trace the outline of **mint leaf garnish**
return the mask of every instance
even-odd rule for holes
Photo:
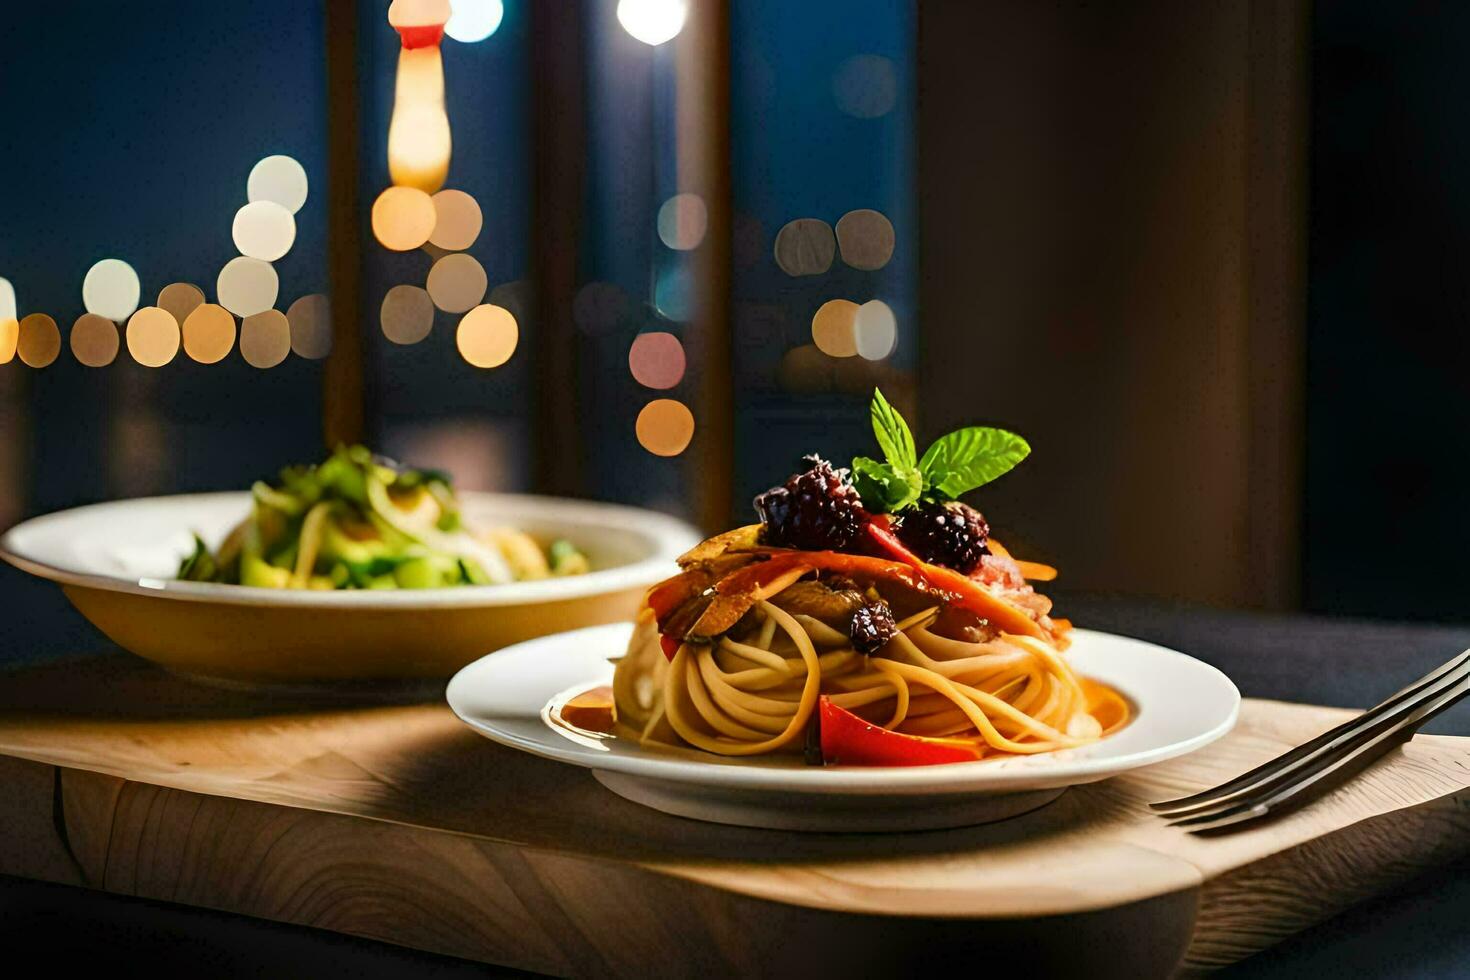
[[[1029,444],[1020,436],[1002,429],[976,426],[961,429],[944,436],[929,447],[919,465],[925,488],[953,499],[994,480],[1019,464],[1030,452]]]
[[[857,457],[852,462],[852,474],[853,484],[867,509],[880,513],[891,513],[909,506],[918,500],[923,488],[923,479],[917,467],[898,467],[866,457]]]
[[[1030,447],[1022,437],[1001,429],[986,427],[968,427],[946,435],[929,446],[922,459],[918,459],[912,434],[901,414],[875,389],[870,411],[873,429],[886,462],[860,456],[852,461],[852,480],[866,508],[873,513],[894,513],[918,503],[920,499],[956,499],[1010,471],[1030,453]]]
[[[879,390],[875,389],[870,411],[873,429],[878,442],[889,464],[896,469],[903,470],[915,468],[919,462],[912,434],[906,422],[896,409],[890,404]]]

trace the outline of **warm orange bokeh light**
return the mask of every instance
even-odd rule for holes
[[[422,341],[431,331],[434,320],[434,305],[427,291],[420,287],[407,284],[399,284],[388,290],[383,299],[380,310],[380,322],[383,333],[388,340],[398,345],[411,345]]]
[[[677,456],[685,450],[691,441],[696,426],[691,412],[683,403],[672,399],[657,399],[648,403],[638,415],[635,426],[638,441],[647,451],[655,455],[667,457]]]
[[[822,352],[834,357],[850,357],[856,354],[855,322],[859,308],[857,304],[844,299],[835,299],[822,304],[813,317],[812,324],[812,336],[816,345]]]
[[[290,330],[290,347],[298,356],[308,359],[322,359],[330,353],[332,342],[329,299],[325,294],[309,294],[299,298],[291,304],[286,314]]]
[[[165,286],[159,293],[156,305],[172,314],[180,325],[184,324],[191,313],[206,301],[201,288],[189,283],[177,282]]]
[[[88,367],[102,367],[111,364],[117,356],[120,346],[119,333],[114,322],[104,317],[85,312],[74,322],[70,335],[70,347],[77,361]]]
[[[144,366],[158,368],[170,363],[177,354],[180,347],[180,326],[171,313],[159,307],[151,306],[138,309],[128,321],[126,334],[128,351],[135,361]]]
[[[436,261],[428,274],[426,287],[435,305],[444,312],[463,313],[472,309],[482,301],[488,288],[488,276],[482,265],[472,256],[462,253],[449,253]]]
[[[234,346],[236,335],[236,325],[233,315],[222,306],[206,303],[198,306],[188,315],[183,324],[183,346],[190,359],[203,364],[214,364],[226,357]]]
[[[266,369],[279,365],[291,352],[290,327],[286,315],[277,310],[271,309],[245,318],[241,324],[239,342],[240,352],[246,362],[257,368]]]
[[[9,363],[15,356],[17,349],[19,337],[19,321],[12,318],[0,318],[0,364]]]
[[[46,314],[33,313],[20,320],[18,327],[17,352],[22,362],[33,368],[43,368],[54,362],[60,351],[61,345],[60,331],[54,319]]]
[[[431,197],[436,211],[436,223],[429,240],[434,246],[449,251],[460,251],[471,247],[482,231],[483,217],[479,203],[465,191],[449,189],[440,191]]]
[[[465,315],[460,322],[456,337],[458,349],[467,362],[479,368],[493,368],[505,363],[513,354],[518,343],[518,326],[514,317],[508,310],[497,306],[486,304],[476,307]]]
[[[385,248],[396,251],[408,251],[424,246],[435,229],[436,213],[432,198],[425,191],[412,187],[394,186],[386,189],[379,195],[372,206],[371,221],[374,235]]]

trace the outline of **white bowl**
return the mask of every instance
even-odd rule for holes
[[[625,624],[589,628],[529,641],[464,667],[450,682],[446,696],[451,707],[466,724],[492,740],[551,759],[592,769],[597,780],[618,795],[669,813],[708,821],[777,829],[827,831],[915,830],[968,825],[1011,816],[1051,801],[1068,786],[1091,782],[1193,751],[1225,735],[1235,724],[1241,697],[1232,682],[1217,669],[1178,652],[1130,638],[1077,629],[1067,657],[1078,672],[1116,688],[1130,700],[1135,714],[1126,727],[1092,745],[1045,754],[920,767],[810,767],[791,757],[731,760],[692,751],[645,749],[632,740],[577,737],[547,723],[541,712],[552,698],[580,686],[610,683],[613,668],[607,660],[624,652],[632,630]]]
[[[567,628],[632,619],[646,588],[676,571],[675,558],[700,539],[692,527],[672,517],[626,506],[542,497],[463,492],[462,513],[471,524],[515,526],[543,539],[566,537],[587,554],[594,570],[586,575],[499,585],[399,591],[292,591],[175,580],[179,560],[191,551],[195,531],[213,548],[250,509],[250,493],[199,494],[109,502],[46,515],[19,524],[0,537],[0,558],[30,573],[59,583],[73,604],[102,631],[124,648],[178,671],[236,682],[290,683],[447,677],[472,659],[504,646]]]

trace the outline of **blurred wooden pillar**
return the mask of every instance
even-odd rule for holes
[[[1021,469],[976,496],[1009,547],[1063,566],[1067,588],[1137,593],[1224,604],[1286,608],[1298,603],[1300,577],[1307,27],[1307,0],[1213,4],[1128,0],[1103,5],[987,0],[919,4],[919,195],[921,218],[922,401],[926,435],[981,419],[1007,425],[1029,436],[1036,452]]]
[[[324,0],[324,32],[326,40],[327,85],[329,274],[331,283],[332,349],[324,367],[323,410],[323,436],[327,447],[362,442],[365,436],[365,355],[363,342],[362,273],[362,216],[358,184],[361,167],[361,101],[363,94],[359,72],[359,28],[357,0]]]
[[[706,531],[724,530],[732,519],[734,450],[732,314],[732,195],[730,169],[730,0],[694,0],[676,48],[676,124],[678,191],[697,193],[705,202],[709,220],[704,241],[690,256],[696,315],[686,332],[686,343],[698,368],[693,408],[697,431],[687,455],[693,474],[689,482],[698,495],[695,518]]]
[[[533,118],[533,203],[532,207],[535,310],[530,339],[535,389],[532,434],[534,487],[540,492],[575,496],[585,491],[580,438],[578,432],[578,335],[573,318],[573,301],[577,285],[584,203],[584,171],[587,148],[585,85],[585,3],[530,3]]]
[[[10,362],[0,368],[0,531],[7,529],[27,514],[29,496],[34,482],[32,474],[39,461],[35,456],[31,430],[34,411],[32,397],[32,371],[20,366],[18,355]]]
[[[1305,394],[1309,95],[1310,5],[1308,0],[1255,0],[1250,4],[1246,267],[1249,404],[1248,506],[1252,524],[1253,551],[1264,559],[1254,562],[1245,598],[1252,605],[1277,609],[1299,608],[1302,603],[1305,487]]]

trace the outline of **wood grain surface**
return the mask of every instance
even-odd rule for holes
[[[908,973],[924,965],[1014,963],[1043,974],[1085,970],[1092,975],[1162,976],[1230,963],[1470,849],[1470,740],[1421,736],[1339,793],[1268,824],[1226,836],[1199,839],[1169,828],[1142,805],[1217,783],[1342,720],[1344,710],[1247,700],[1236,732],[1194,755],[1070,792],[1040,811],[985,827],[898,835],[792,834],[698,823],[644,809],[604,791],[587,773],[506,749],[471,734],[440,703],[353,705],[201,688],[127,658],[106,658],[6,674],[0,692],[0,871],[323,928],[558,975],[772,975],[798,970]]]

